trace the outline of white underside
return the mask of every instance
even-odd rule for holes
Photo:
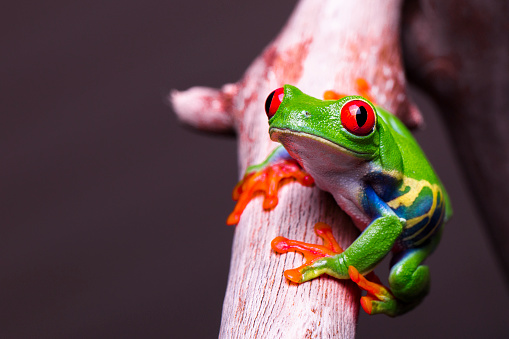
[[[273,129],[271,134],[271,138],[278,141],[285,147],[292,157],[298,161],[301,165],[314,179],[316,184],[319,188],[332,194],[338,204],[352,219],[355,224],[361,231],[365,229],[370,221],[369,216],[365,214],[359,200],[359,195],[362,194],[363,186],[363,178],[369,171],[370,163],[355,155],[355,153],[331,142],[318,137],[303,133],[295,132],[288,130]]]

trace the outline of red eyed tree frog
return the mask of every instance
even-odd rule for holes
[[[362,233],[344,252],[334,239],[329,225],[322,223],[315,224],[315,232],[323,239],[324,245],[315,245],[279,237],[272,241],[272,248],[277,252],[299,251],[305,255],[306,263],[298,268],[285,271],[285,277],[299,284],[325,274],[341,279],[351,279],[368,293],[361,300],[362,307],[369,314],[383,313],[392,316],[404,313],[419,304],[428,292],[430,280],[429,269],[421,263],[436,247],[439,242],[443,223],[451,217],[452,211],[447,193],[415,139],[399,119],[360,96],[343,96],[336,100],[320,100],[307,95],[292,85],[286,85],[269,94],[265,107],[269,122],[269,138],[282,144],[262,164],[249,167],[244,178],[234,190],[234,198],[239,202],[226,223],[236,224],[254,191],[265,190],[264,208],[268,209],[276,205],[278,181],[293,176],[302,184],[311,186],[314,181],[319,188],[331,193],[340,207],[350,216]],[[389,288],[384,287],[372,271],[391,250],[393,254],[389,279]]]

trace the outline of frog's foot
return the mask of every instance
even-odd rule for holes
[[[357,93],[373,103],[373,104],[377,104],[371,92],[370,86],[369,84],[365,79],[361,78],[357,78],[355,82],[355,88]],[[324,93],[324,100],[338,100],[346,96],[348,95],[344,94],[338,93],[332,90],[329,90]]]
[[[300,283],[310,280],[324,273],[328,273],[328,258],[332,257],[344,251],[334,238],[330,226],[321,222],[317,222],[314,227],[315,232],[323,241],[323,245],[319,245],[306,243],[300,241],[292,240],[282,237],[277,237],[270,243],[273,250],[279,253],[286,253],[290,251],[294,251],[302,253],[305,258],[305,263],[298,268],[286,270],[284,273],[285,277],[293,282]]]
[[[237,203],[233,211],[229,216],[227,220],[227,225],[234,225],[238,223],[242,213],[254,195],[260,192],[264,194],[263,209],[269,210],[275,207],[278,203],[278,199],[277,195],[279,187],[283,180],[294,178],[300,183],[305,186],[312,186],[315,180],[299,166],[296,160],[292,159],[282,159],[276,162],[271,163],[261,169],[246,173],[242,180],[236,185],[233,191],[233,198]]]
[[[356,268],[352,266],[349,266],[348,270],[351,280],[357,284],[361,289],[367,292],[366,296],[361,297],[361,305],[365,312],[371,315],[376,314],[385,314],[393,317],[405,313],[414,307],[419,301],[408,303],[402,301],[395,297],[388,288],[382,285],[378,277],[372,272],[367,275],[370,280],[360,274]]]

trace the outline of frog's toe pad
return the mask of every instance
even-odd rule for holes
[[[365,296],[361,297],[361,305],[364,310],[367,314],[371,315],[372,313],[373,304],[372,304],[375,299],[371,296],[367,295],[369,296]]]
[[[394,299],[383,301],[376,300],[373,296],[367,296],[361,297],[361,305],[365,312],[370,315],[379,314],[385,314],[392,317],[399,314],[398,309],[398,300]]]

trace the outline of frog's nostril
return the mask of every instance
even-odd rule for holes
[[[265,105],[265,110],[267,115],[269,119],[273,117],[278,109],[284,97],[284,89],[285,88],[281,87],[277,89],[270,93],[266,100]]]

